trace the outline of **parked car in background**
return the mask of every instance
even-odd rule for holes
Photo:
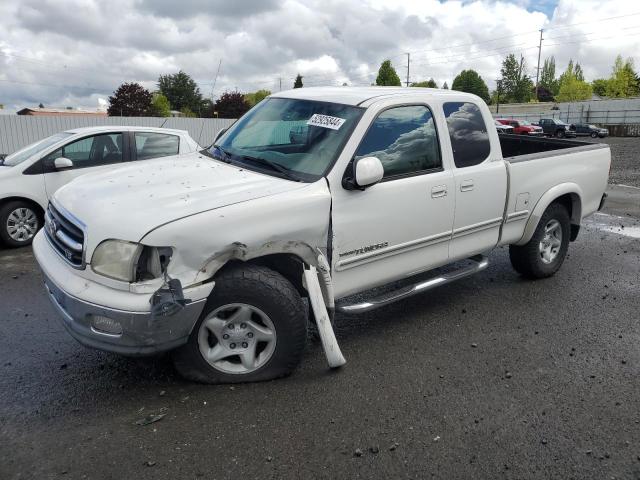
[[[575,134],[579,136],[590,136],[594,138],[600,137],[601,138],[607,137],[609,134],[608,130],[604,128],[598,127],[592,124],[575,124]]]
[[[86,173],[112,169],[125,163],[192,152],[201,149],[186,131],[168,129],[122,126],[101,126],[73,129],[53,135],[23,148],[0,160],[0,241],[8,246],[17,247],[30,244],[36,233],[43,225],[44,215],[49,199],[56,190],[75,178]]]
[[[514,129],[513,133],[518,134],[534,136],[543,136],[544,134],[542,128],[538,126],[534,125],[529,122],[525,120],[501,119],[497,119],[497,121],[504,125],[508,125],[513,127]]]
[[[552,118],[543,118],[537,123],[542,129],[545,135],[552,136],[559,138],[572,137],[576,137],[576,132],[571,129],[571,125],[558,119]]]
[[[312,87],[279,92],[255,106],[205,150],[176,159],[171,157],[77,179],[55,193],[48,207],[45,228],[34,238],[33,251],[44,275],[47,294],[69,333],[86,346],[128,355],[149,355],[172,350],[177,370],[189,379],[212,383],[268,380],[288,374],[301,361],[311,314],[331,368],[345,364],[330,323],[334,312],[362,313],[477,273],[488,267],[487,252],[507,244],[514,269],[529,279],[549,277],[559,269],[585,217],[602,208],[611,158],[608,144],[497,134],[488,106],[477,96],[455,90]],[[416,275],[453,263],[448,272],[432,271],[432,278]],[[569,277],[548,285],[553,292]]]
[[[514,127],[500,123],[498,120],[494,120],[494,124],[498,133],[501,134],[513,134],[514,132]]]

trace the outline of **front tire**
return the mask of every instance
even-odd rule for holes
[[[565,131],[563,130],[558,130],[556,133],[556,137],[559,138],[564,138],[565,136]]]
[[[596,138],[598,137],[598,133],[596,132],[592,132],[591,135],[592,138]]]
[[[20,200],[7,202],[0,207],[0,239],[6,245],[10,247],[20,247],[30,245],[35,235],[42,226],[42,217],[40,213],[31,203]]]
[[[176,369],[186,378],[205,383],[237,383],[269,380],[288,375],[298,365],[305,347],[307,335],[307,314],[304,302],[292,284],[280,274],[266,267],[255,265],[244,265],[231,268],[216,278],[216,284],[208,301],[186,344],[175,351],[173,356]]]
[[[570,218],[566,207],[559,203],[553,203],[547,209],[542,216],[536,229],[530,241],[523,246],[510,245],[509,250],[510,260],[514,269],[526,278],[537,279],[550,277],[556,273],[562,264],[567,254],[570,237]]]

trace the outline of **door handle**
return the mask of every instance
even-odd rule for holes
[[[466,180],[461,182],[460,186],[460,190],[461,192],[472,191],[474,188],[474,184],[473,180]]]
[[[439,186],[434,186],[431,191],[431,196],[432,198],[436,198],[443,197],[447,195],[447,186],[445,185],[437,185]]]

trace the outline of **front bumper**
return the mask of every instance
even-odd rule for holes
[[[544,136],[544,132],[542,131],[530,131],[526,133],[528,134],[526,135],[533,136]]]
[[[122,303],[122,297],[135,297],[135,303],[141,305],[141,299],[147,303],[151,296],[119,291],[101,285],[84,278],[80,279],[83,289],[76,289],[74,284],[78,279],[78,274],[62,262],[40,233],[34,240],[34,253],[43,273],[48,297],[59,314],[66,329],[74,338],[82,344],[89,347],[131,356],[140,356],[151,355],[170,350],[186,343],[190,334],[202,311],[213,284],[208,284],[184,290],[185,298],[192,299],[183,309],[171,316],[153,316],[150,311],[150,303],[147,310],[136,310],[116,308],[101,303],[109,303],[110,298]],[[106,317],[110,325],[119,326],[118,333],[108,333],[99,327]],[[97,296],[103,299],[99,304],[81,297],[85,291],[93,300]],[[73,293],[66,291],[61,285],[67,285],[74,289]]]

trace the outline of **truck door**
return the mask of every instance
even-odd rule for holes
[[[381,182],[362,191],[345,189],[341,186],[332,185],[333,258],[332,265],[335,292],[338,297],[384,283],[447,263],[454,208],[453,176],[450,170],[443,168],[442,158],[437,129],[431,109],[423,103],[389,107],[377,113],[356,150],[355,157],[376,156],[384,165],[384,177]]]
[[[507,185],[507,177],[506,166],[501,156],[492,159],[490,139],[485,120],[480,109],[475,104],[468,102],[445,102],[443,108],[447,125],[454,163],[453,173],[455,184],[455,210],[452,240],[450,250],[451,261],[488,251],[497,244],[505,206]]]

